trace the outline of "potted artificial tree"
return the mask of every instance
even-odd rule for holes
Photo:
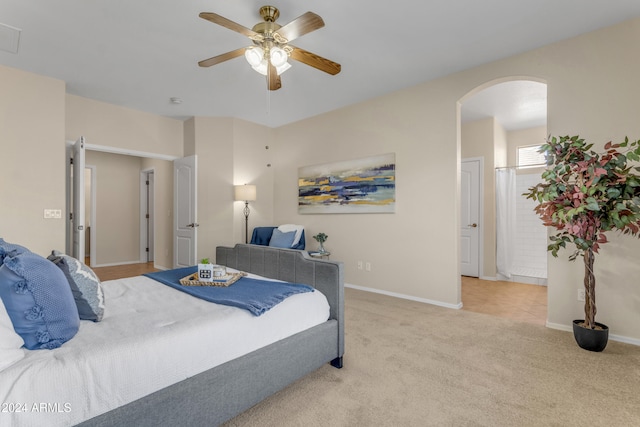
[[[539,203],[535,210],[546,226],[555,227],[556,233],[550,236],[549,250],[555,258],[560,248],[566,248],[566,244],[574,244],[575,250],[569,258],[572,262],[579,256],[583,258],[585,270],[584,282],[585,292],[585,320],[574,320],[574,335],[580,347],[594,351],[603,351],[608,339],[608,327],[595,321],[596,314],[594,260],[601,246],[607,242],[606,231],[616,230],[628,235],[638,237],[640,229],[640,169],[629,164],[640,160],[640,140],[631,142],[626,137],[624,142],[618,144],[606,143],[602,154],[592,151],[592,146],[577,136],[551,137],[539,150],[547,157],[547,169],[542,175],[543,182],[531,187],[525,195]]]

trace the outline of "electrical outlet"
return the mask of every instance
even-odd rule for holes
[[[358,261],[357,264],[357,269],[359,270],[363,270],[363,263],[362,261]]]
[[[371,271],[371,267],[372,267],[370,262],[366,262],[365,265],[365,270],[367,271]]]
[[[578,301],[580,301],[584,302],[585,300],[585,290],[583,289],[578,289],[577,296]]]
[[[62,217],[62,211],[58,209],[44,209],[44,218],[47,219],[61,219]]]

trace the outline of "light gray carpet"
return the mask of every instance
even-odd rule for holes
[[[594,353],[579,349],[571,333],[471,312],[449,309],[350,289],[346,289],[346,342],[345,367],[339,370],[327,365],[228,422],[226,426],[576,426],[640,426],[640,347],[610,341],[604,352]]]

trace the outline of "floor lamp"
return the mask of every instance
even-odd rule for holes
[[[248,243],[248,219],[250,212],[249,205],[249,201],[256,201],[256,185],[238,185],[234,186],[235,201],[245,201],[245,206],[243,211],[245,218],[245,243]]]

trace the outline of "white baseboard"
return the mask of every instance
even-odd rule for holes
[[[439,301],[415,297],[413,296],[387,291],[350,284],[345,283],[345,287],[373,293],[375,293],[389,296],[413,301],[430,304],[447,308],[458,309],[462,309],[462,303],[456,304],[452,304],[446,303]]]
[[[609,340],[640,346],[640,339],[623,336],[618,335],[609,333]],[[570,332],[573,333],[573,325],[568,325],[553,323],[546,321],[546,327],[553,329]]]
[[[163,270],[169,270],[174,268],[171,267],[166,267],[154,264],[154,268],[156,269]]]
[[[510,279],[500,274],[495,277],[479,277],[479,279],[489,281],[503,281],[512,282],[545,286],[547,285],[547,278],[540,278],[525,276],[517,275],[513,275]]]
[[[99,264],[97,264],[91,267],[107,267],[125,265],[135,264],[139,264],[142,263],[138,260],[134,261],[120,262],[113,263]]]
[[[403,299],[424,303],[430,304],[447,308],[458,309],[462,309],[462,303],[458,304],[450,304],[439,301],[415,297],[413,296],[366,287],[345,283],[344,287],[368,292],[380,294]],[[609,340],[640,346],[640,339],[633,338],[614,334],[609,334]],[[572,325],[567,325],[548,322],[544,325],[549,328],[569,332],[573,332],[573,328]]]

